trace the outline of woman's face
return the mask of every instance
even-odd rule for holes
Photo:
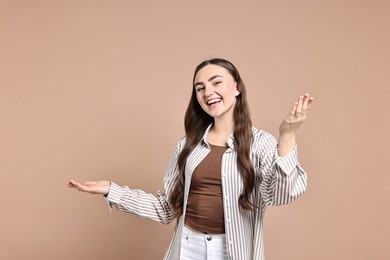
[[[214,118],[218,118],[228,116],[233,118],[233,109],[235,104],[236,98],[240,93],[237,89],[237,84],[231,74],[224,68],[218,65],[208,64],[196,73],[194,84],[197,100],[204,111]]]

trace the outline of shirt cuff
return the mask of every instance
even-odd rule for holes
[[[106,198],[107,198],[107,201],[111,204],[119,204],[120,201],[123,193],[123,188],[115,183],[113,182],[111,182],[110,188]]]
[[[297,145],[295,145],[294,149],[288,155],[281,157],[278,154],[278,149],[276,149],[276,150],[275,159],[276,157],[275,163],[286,175],[290,175],[295,169],[299,164],[298,160],[298,156]]]

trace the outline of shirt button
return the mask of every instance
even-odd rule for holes
[[[207,240],[210,241],[212,240],[212,237],[211,236],[207,236]]]

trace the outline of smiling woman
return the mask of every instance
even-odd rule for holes
[[[222,59],[212,59],[202,62],[194,71],[192,95],[185,116],[185,136],[179,140],[168,165],[164,179],[165,191],[152,195],[140,190],[118,185],[108,181],[86,182],[82,184],[74,180],[68,181],[68,186],[85,192],[104,195],[111,205],[124,212],[167,224],[177,218],[175,232],[164,259],[238,259],[242,260],[257,259],[264,259],[263,232],[263,219],[266,206],[287,204],[299,197],[307,188],[307,175],[298,162],[295,135],[299,127],[306,119],[307,114],[313,102],[313,98],[306,94],[299,97],[279,127],[279,141],[269,134],[252,126],[248,106],[245,86],[236,67],[229,61]]]
[[[230,73],[224,68],[217,65],[210,64],[199,71],[196,75],[195,79],[196,83],[194,84],[197,98],[197,101],[205,112],[216,120],[228,120],[233,118],[233,109],[236,99],[235,97],[240,94],[239,90],[237,88],[237,84]]]

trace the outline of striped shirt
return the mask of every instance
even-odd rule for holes
[[[228,147],[222,158],[221,172],[223,196],[224,217],[227,248],[229,259],[234,260],[264,260],[263,227],[263,219],[266,207],[270,205],[281,205],[289,203],[296,199],[307,189],[307,175],[298,163],[297,146],[289,155],[282,157],[278,157],[277,143],[274,137],[265,131],[254,128],[250,150],[251,160],[255,173],[255,186],[250,199],[259,208],[253,211],[243,211],[238,204],[238,199],[243,189],[243,182],[236,163],[237,153],[234,147],[234,139],[232,135],[227,141]],[[165,191],[155,194],[150,194],[138,189],[131,189],[126,186],[121,187],[112,182],[107,199],[111,206],[114,205],[118,210],[133,215],[147,218],[165,224],[172,222],[174,214],[168,200],[178,176],[177,160],[186,140],[184,136],[178,142],[168,165],[164,178]],[[163,259],[172,260],[178,260],[180,255],[181,234],[183,228],[192,173],[197,166],[206,156],[210,151],[210,147],[207,141],[208,127],[199,143],[188,157],[185,169],[185,178],[183,214],[176,223],[175,231],[169,246]]]

